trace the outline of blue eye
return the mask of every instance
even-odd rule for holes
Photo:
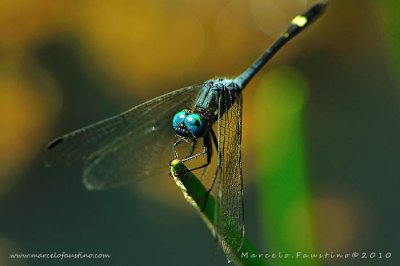
[[[189,116],[188,114],[184,120],[186,127],[191,134],[196,137],[201,137],[206,132],[204,132],[206,128],[206,124],[202,118],[197,114],[190,114]]]
[[[174,118],[173,119],[173,128],[175,129],[177,128],[179,124],[183,122],[186,116],[186,114],[184,110],[181,111],[175,114]]]

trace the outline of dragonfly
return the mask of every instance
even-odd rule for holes
[[[82,166],[83,184],[90,190],[103,190],[165,173],[165,164],[172,159],[180,157],[178,147],[183,143],[190,143],[190,148],[181,161],[185,162],[196,161],[199,157],[206,158],[201,164],[190,169],[191,171],[208,168],[215,148],[217,160],[217,166],[209,189],[215,189],[218,206],[215,217],[216,235],[221,239],[222,247],[228,258],[232,257],[234,253],[240,250],[244,235],[243,183],[241,152],[242,122],[242,92],[252,78],[287,42],[301,32],[321,15],[327,5],[327,1],[319,1],[303,14],[295,17],[289,26],[265,52],[244,72],[234,78],[214,78],[200,84],[182,88],[152,99],[116,116],[103,120],[55,139],[47,147],[47,161],[50,165],[60,162]],[[197,152],[200,140],[203,144]],[[232,230],[240,233],[231,235]]]

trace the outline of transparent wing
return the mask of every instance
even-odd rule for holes
[[[60,163],[74,164],[83,167],[83,182],[88,189],[105,189],[120,185],[132,180],[138,180],[148,177],[168,173],[167,165],[172,158],[172,146],[175,140],[175,133],[172,127],[172,119],[175,113],[185,108],[192,108],[202,85],[196,85],[177,90],[158,97],[137,106],[121,114],[77,130],[58,138],[49,144],[46,154],[46,161],[49,165]]]
[[[241,155],[241,143],[242,125],[241,121],[242,103],[242,96],[240,91],[224,89],[221,92],[219,103],[219,110],[224,110],[224,106],[234,101],[234,103],[225,113],[219,114],[218,127],[218,165],[216,193],[217,197],[218,207],[216,215],[217,220],[216,222],[217,236],[219,236],[222,247],[229,260],[233,260],[234,255],[241,247],[244,234],[243,195],[242,168]]]

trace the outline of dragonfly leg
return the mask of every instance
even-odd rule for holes
[[[180,138],[179,140],[174,143],[172,148],[174,156],[174,159],[177,159],[178,157],[177,151],[176,150],[176,146],[182,142],[184,140]]]
[[[212,149],[210,135],[208,134],[203,137],[203,144],[204,148],[202,152],[199,153],[188,157],[182,160],[182,162],[188,161],[198,157],[206,155],[207,156],[207,160],[206,163],[200,166],[191,169],[188,171],[192,171],[197,170],[203,168],[207,166],[211,163],[212,151]]]
[[[197,154],[193,155],[195,149],[197,144],[197,139],[192,140],[192,145],[189,152],[189,156],[181,160],[181,162],[184,162],[189,161],[198,157],[200,157],[206,154],[207,156],[207,162],[204,164],[198,167],[192,168],[194,169],[189,169],[183,173],[179,174],[181,175],[189,171],[197,170],[205,167],[209,165],[211,161],[212,150],[210,138],[207,134],[203,139],[203,144],[204,148],[203,151]],[[181,139],[174,143],[173,148],[174,155],[174,159],[177,159],[178,155],[175,147],[185,139]]]
[[[192,142],[192,143],[191,147],[189,151],[189,155],[187,157],[193,156],[193,154],[195,150],[197,143],[197,139],[194,139]]]
[[[218,175],[219,168],[219,164],[213,177],[210,185],[206,192],[204,204],[201,210],[203,212],[206,206],[208,198],[215,184],[217,173]],[[214,143],[214,144],[218,152],[218,141],[215,133],[211,127],[210,132],[210,134]],[[219,153],[218,156],[220,156]]]

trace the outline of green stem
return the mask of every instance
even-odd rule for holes
[[[191,172],[188,169],[182,162],[178,160],[171,161],[171,174],[177,185],[181,190],[185,198],[198,212],[210,230],[214,237],[216,236],[216,232],[214,223],[215,219],[215,211],[217,207],[217,203],[214,197],[210,194],[208,194],[206,189],[199,179]],[[240,250],[236,252],[234,262],[238,265],[265,265],[265,261],[257,255],[259,254],[246,238],[244,238],[243,243]],[[239,231],[235,233],[239,233]]]

